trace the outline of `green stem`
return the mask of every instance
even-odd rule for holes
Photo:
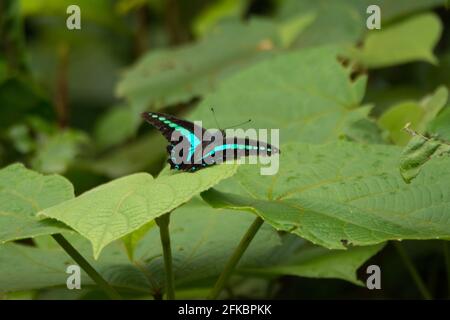
[[[121,300],[122,298],[110,284],[98,273],[80,253],[60,234],[55,234],[51,236],[64,250],[89,276],[99,287],[103,289],[108,296],[113,300]]]
[[[166,280],[166,287],[167,299],[171,300],[175,300],[174,281],[174,277],[172,263],[172,256],[170,238],[169,228],[170,218],[170,212],[155,219],[156,222],[160,229],[160,235],[163,252],[165,270]]]
[[[450,296],[450,257],[449,246],[447,241],[443,241],[443,251],[446,269],[447,275],[447,286],[448,284],[447,292],[449,298]]]
[[[248,229],[241,240],[239,244],[227,262],[222,272],[209,295],[208,294],[208,299],[217,299],[220,293],[223,289],[238,263],[244,253],[248,247],[254,237],[264,222],[260,217],[257,217],[252,224]]]
[[[432,297],[425,285],[417,270],[401,244],[398,242],[394,242],[394,244],[400,256],[408,270],[416,285],[422,296],[425,300],[430,300],[433,298]]]

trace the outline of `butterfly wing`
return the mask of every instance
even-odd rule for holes
[[[198,147],[202,145],[202,139],[203,135],[206,130],[189,121],[179,119],[173,116],[162,113],[154,112],[145,112],[141,114],[144,119],[154,127],[159,130],[169,143],[167,150],[170,156],[168,161],[172,168],[183,170],[188,170],[192,167],[191,163],[194,155]],[[184,137],[183,141],[190,143],[186,148],[190,151],[186,154],[183,154],[183,161],[179,163],[181,161],[176,161],[176,156],[174,153],[175,147],[180,141],[180,137]]]
[[[226,137],[221,144],[213,143],[205,147],[202,160],[208,163],[220,163],[232,159],[238,159],[245,156],[269,156],[276,153],[280,153],[279,149],[265,142],[248,138]]]
[[[160,131],[163,136],[169,141],[167,142],[172,142],[171,138],[174,131],[178,130],[188,138],[190,134],[194,134],[198,133],[195,137],[200,141],[202,140],[202,136],[205,130],[201,127],[196,125],[192,122],[180,119],[173,116],[162,113],[154,112],[145,112],[140,115],[147,121],[147,122]],[[181,128],[186,130],[180,130]]]
[[[185,171],[195,171],[202,168],[232,159],[238,159],[244,156],[257,155],[269,156],[275,153],[280,153],[279,149],[267,143],[257,140],[246,138],[230,137],[226,137],[223,131],[219,131],[222,139],[203,140],[204,136],[208,135],[207,130],[188,121],[179,119],[173,116],[156,112],[145,112],[141,114],[145,120],[161,132],[169,143],[167,150],[169,154],[168,162],[172,168]],[[185,138],[181,141],[187,141],[188,146],[179,145],[180,139],[176,140],[176,136]],[[179,146],[181,150],[188,150],[188,152],[179,152]],[[180,160],[177,155],[181,155],[182,159]]]

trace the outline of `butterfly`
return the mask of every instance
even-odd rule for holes
[[[269,156],[276,153],[280,153],[279,149],[267,143],[247,138],[227,137],[224,130],[208,130],[189,121],[183,120],[167,114],[156,112],[144,112],[141,115],[147,122],[160,131],[169,143],[167,147],[167,151],[169,155],[168,163],[172,169],[190,172],[194,172],[203,168],[224,162],[230,159],[238,159],[244,156],[255,155]]]

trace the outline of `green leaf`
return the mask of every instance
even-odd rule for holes
[[[176,290],[190,290],[201,287],[210,286],[223,268],[226,261],[233,251],[253,219],[250,214],[236,213],[230,210],[216,210],[195,198],[187,204],[177,209],[171,215],[170,227]],[[251,268],[257,276],[264,277],[268,274],[285,274],[270,268],[278,266],[288,266],[302,269],[302,264],[318,266],[316,276],[334,277],[354,282],[355,269],[363,262],[362,256],[368,258],[377,251],[373,248],[359,249],[359,256],[350,250],[337,254],[333,251],[318,249],[295,236],[288,234],[280,235],[270,225],[263,225],[245,253],[240,263],[240,269],[244,274]],[[69,241],[84,255],[109,283],[119,290],[142,295],[152,294],[164,288],[164,268],[158,227],[152,228],[138,244],[132,262],[128,260],[122,244],[118,241],[107,247],[97,261],[92,258],[89,242],[77,235],[66,235]],[[74,262],[60,249],[37,248],[15,244],[0,245],[0,291],[12,291],[36,289],[54,286],[65,286],[67,276],[66,267]],[[94,284],[82,270],[82,289],[90,287]],[[330,266],[330,270],[326,272],[326,265],[320,261],[328,260],[339,267]],[[196,293],[196,299],[205,297]],[[287,269],[286,275],[293,272]],[[304,255],[306,259],[299,260]]]
[[[203,120],[204,127],[216,127],[210,112],[211,105],[215,107],[217,117],[223,127],[242,122],[242,119],[252,119],[252,127],[257,129],[261,128],[268,129],[272,128],[281,130],[280,138],[281,142],[296,141],[319,143],[335,140],[345,133],[345,128],[360,119],[366,118],[369,109],[358,108],[365,91],[366,77],[361,77],[353,81],[349,80],[350,70],[343,67],[337,60],[338,49],[332,47],[322,47],[290,53],[279,54],[275,58],[261,62],[239,73],[224,80],[216,91],[206,96],[191,116],[192,119]]]
[[[179,208],[171,214],[170,231],[175,281],[178,288],[194,285],[203,280],[211,280],[219,274],[248,227],[252,223],[253,217],[248,214],[236,214],[232,211],[226,210],[216,210],[210,207],[200,200],[195,198],[187,205]],[[288,253],[281,250],[282,242],[280,236],[269,226],[263,226],[255,237],[241,260],[241,265],[257,265],[263,263],[274,263],[281,256]],[[146,265],[150,274],[155,275],[154,281],[164,286],[164,267],[160,242],[159,230],[156,228],[151,230],[148,234],[139,244],[135,252],[135,263]]]
[[[230,210],[215,210],[194,199],[190,204],[175,211],[171,218],[171,224],[170,228],[173,254],[175,279],[178,287],[194,285],[201,280],[217,276],[252,222],[254,218],[250,215],[243,213],[235,213]],[[314,264],[319,267],[316,271],[310,270],[309,276],[339,278],[356,283],[355,272],[360,265],[378,251],[383,246],[371,247],[359,251],[359,257],[354,253],[336,255],[333,251],[319,248],[296,237],[289,234],[281,235],[274,231],[268,224],[264,224],[254,238],[238,265],[238,272],[248,274],[250,269],[252,274],[256,276],[265,276],[269,274],[286,275],[292,272],[273,271],[278,267],[289,266],[301,269],[309,264]],[[157,246],[149,246],[150,242],[158,242],[159,234],[155,229],[141,242],[136,255],[143,254],[148,257],[159,257],[150,264],[150,270],[154,274],[161,274],[163,270],[161,248]],[[329,265],[327,274],[327,266],[320,262],[324,259],[336,263],[335,269]],[[315,252],[317,256],[313,257],[311,252]],[[299,276],[307,275],[299,272]]]
[[[70,129],[47,136],[43,134],[38,142],[37,151],[31,162],[33,168],[38,171],[46,173],[61,173],[65,172],[71,163],[75,162],[77,155],[81,152],[81,147],[88,142],[88,136],[83,132]]]
[[[123,237],[122,240],[125,246],[127,253],[128,257],[132,262],[134,259],[134,255],[135,249],[137,245],[145,236],[150,229],[156,226],[156,222],[153,220],[134,231],[132,232]]]
[[[406,124],[410,123],[411,127],[416,128],[418,127],[424,115],[425,111],[416,101],[410,101],[408,102],[402,102],[393,106],[383,113],[378,120],[379,126],[387,131],[391,141],[398,145],[403,145],[407,144],[411,137],[403,129]]]
[[[74,192],[71,183],[63,177],[56,175],[51,175],[45,176],[27,169],[22,164],[14,164],[0,170],[0,243],[42,235],[58,233],[62,231],[68,231],[65,226],[50,219],[38,219],[35,214],[41,210],[70,199],[74,197]]]
[[[344,130],[344,135],[351,141],[382,144],[385,143],[383,137],[383,133],[382,131],[375,121],[367,118],[359,119],[353,122],[350,122],[348,126]]]
[[[425,61],[434,64],[438,62],[432,51],[440,37],[442,30],[441,22],[436,15],[430,13],[426,13],[412,17],[408,19],[389,26],[383,27],[379,30],[371,30],[366,37],[364,44],[361,50],[355,52],[357,59],[363,64],[369,68],[378,68],[396,65],[414,61]]]
[[[167,141],[159,134],[148,134],[144,135],[132,142],[111,151],[103,155],[96,159],[91,159],[88,161],[83,161],[79,163],[80,167],[85,167],[97,173],[105,175],[111,178],[115,178],[119,177],[151,168],[159,167],[166,156],[166,149]]]
[[[8,292],[38,289],[57,286],[66,286],[67,276],[66,270],[69,265],[77,265],[61,248],[55,249],[39,248],[11,243],[0,246],[0,292]],[[88,242],[77,235],[69,237],[65,235],[76,248],[109,282],[113,283],[115,287],[128,290],[134,290],[142,292],[143,288],[147,283],[144,275],[130,265],[124,252],[118,245],[105,250],[103,261],[100,263],[95,261],[88,254]],[[82,288],[93,285],[92,281],[82,269],[81,271],[81,280]]]
[[[239,172],[234,178],[219,185],[219,191],[211,190],[203,194],[205,200],[215,206],[250,211],[258,215],[278,230],[288,231],[319,245],[333,249],[343,249],[345,245],[371,245],[395,239],[431,239],[448,237],[450,233],[450,226],[445,222],[450,211],[450,173],[448,169],[450,158],[441,157],[430,160],[419,176],[410,184],[406,185],[398,171],[398,165],[401,149],[393,146],[379,145],[369,145],[345,142],[320,145],[290,144],[282,146],[282,152],[280,160],[283,164],[276,176],[259,176],[257,166],[241,166]]]
[[[434,138],[427,138],[421,135],[415,135],[410,141],[404,149],[400,161],[400,172],[406,183],[409,183],[417,176],[425,163],[429,161],[433,157],[440,156],[445,154],[450,155],[450,145],[438,140]]]
[[[227,18],[239,18],[244,12],[245,8],[247,4],[245,2],[238,0],[221,0],[212,3],[196,17],[193,23],[193,28],[194,34],[198,37],[204,36],[209,31],[214,28],[217,23]]]
[[[285,22],[281,23],[279,28],[280,38],[281,43],[283,47],[287,48],[291,46],[302,31],[310,25],[317,18],[315,13],[308,13],[304,14],[300,14],[299,16],[292,18]]]
[[[10,140],[14,146],[16,150],[23,154],[26,154],[33,151],[36,148],[36,144],[30,134],[29,129],[26,125],[22,124],[18,124],[10,127],[7,132],[6,135]]]
[[[186,202],[195,195],[211,187],[220,181],[233,175],[236,171],[237,166],[224,164],[199,171],[195,173],[181,173],[159,177],[155,179],[149,174],[139,173],[120,178],[92,189],[76,198],[40,212],[39,215],[53,218],[63,222],[91,241],[95,258],[97,258],[104,247],[113,241],[122,237],[136,230],[165,213],[169,212]]]
[[[307,243],[299,249],[288,258],[276,265],[264,268],[244,268],[240,270],[243,274],[254,276],[270,276],[289,275],[313,278],[329,278],[342,279],[361,286],[365,285],[357,278],[356,271],[364,262],[377,253],[384,247],[384,243],[372,246],[356,247],[352,247],[347,250],[331,250],[311,245]]]
[[[64,284],[67,278],[65,270],[68,265],[72,264],[69,258],[66,258],[63,251],[58,250],[40,249],[34,247],[19,245],[11,243],[0,246],[0,292],[9,292],[26,290],[49,287]]]
[[[107,148],[113,146],[122,142],[133,135],[135,130],[134,125],[135,121],[132,117],[131,111],[125,106],[119,106],[111,109],[100,119],[96,125],[94,134],[96,142],[100,148]]]
[[[249,215],[215,210],[197,199],[171,213],[170,225],[174,267],[177,286],[185,286],[189,283],[217,276],[253,218]],[[70,241],[115,288],[148,294],[159,291],[164,287],[164,268],[158,227],[152,228],[139,243],[135,251],[133,263],[129,261],[120,243],[116,242],[106,248],[98,260],[93,260],[87,243],[76,236],[68,237]],[[11,291],[26,290],[65,284],[67,277],[65,270],[68,264],[74,264],[61,249],[39,249],[14,244],[7,246],[0,246],[0,290]],[[281,244],[279,235],[270,227],[266,226],[261,229],[254,242],[247,251],[245,260],[254,264],[272,257]],[[83,272],[82,285],[92,285],[92,281]],[[15,264],[17,268],[10,267]],[[25,275],[20,277],[21,272]]]
[[[283,22],[301,14],[310,13],[314,13],[317,17],[313,23],[295,38],[294,46],[301,47],[309,47],[327,44],[346,45],[356,45],[361,39],[367,31],[365,22],[368,16],[366,10],[369,5],[379,5],[381,12],[381,23],[382,29],[386,28],[392,22],[399,18],[445,4],[445,0],[352,0],[336,1],[318,0],[314,1],[304,0],[284,0],[280,5],[280,9],[277,15],[278,20]]]
[[[318,46],[327,44],[344,45],[350,45],[357,41],[362,35],[364,30],[364,22],[365,16],[359,13],[357,7],[349,1],[339,1],[341,2],[322,0],[313,1],[303,0],[292,0],[283,2],[277,15],[279,20],[283,22],[291,20],[292,18],[301,14],[312,14],[316,17],[313,22],[308,25],[306,29],[297,36],[293,42],[293,46],[300,48]]]
[[[249,24],[229,23],[218,25],[207,37],[196,43],[187,45],[174,50],[154,50],[147,54],[131,69],[125,75],[117,87],[119,96],[128,98],[135,111],[142,111],[151,105],[153,109],[180,102],[186,102],[192,98],[215,89],[219,80],[249,64],[272,55],[276,33],[276,29],[273,24],[265,20],[251,20]]]
[[[437,88],[433,94],[425,97],[420,101],[415,101],[403,102],[393,106],[383,113],[379,119],[378,124],[389,132],[390,139],[395,143],[401,145],[405,145],[410,140],[410,136],[403,129],[408,122],[413,128],[420,132],[426,132],[430,124],[445,105],[447,103],[448,91],[445,87],[442,86]]]

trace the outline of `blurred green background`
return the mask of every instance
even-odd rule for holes
[[[188,118],[206,95],[215,91],[223,80],[261,61],[288,52],[326,45],[334,46],[342,53],[340,61],[352,67],[353,75],[368,74],[368,83],[362,105],[371,104],[371,122],[363,125],[374,130],[389,129],[389,120],[383,121],[383,113],[393,106],[417,101],[434,91],[439,85],[450,86],[450,14],[447,1],[431,0],[334,0],[330,1],[284,0],[94,0],[1,0],[0,9],[0,167],[19,161],[38,172],[62,174],[73,183],[77,194],[115,178],[139,171],[158,173],[165,165],[165,141],[158,133],[140,120],[139,113],[145,110],[159,110]],[[237,284],[235,297],[252,298],[419,298],[420,294],[393,246],[389,245],[364,265],[377,264],[383,269],[382,290],[370,291],[340,280],[282,277],[270,286],[262,280],[248,281],[241,289]],[[435,298],[448,298],[445,262],[448,257],[439,241],[405,242],[405,247]],[[371,3],[381,6],[382,30],[369,31],[366,27],[367,8]],[[81,30],[66,29],[67,7],[75,3],[81,8]],[[215,105],[219,122],[227,124],[242,117],[224,101],[223,105]],[[406,144],[405,137],[384,133],[372,139],[384,143]],[[439,121],[448,124],[450,114],[448,109]],[[259,110],[248,110],[249,115]]]

